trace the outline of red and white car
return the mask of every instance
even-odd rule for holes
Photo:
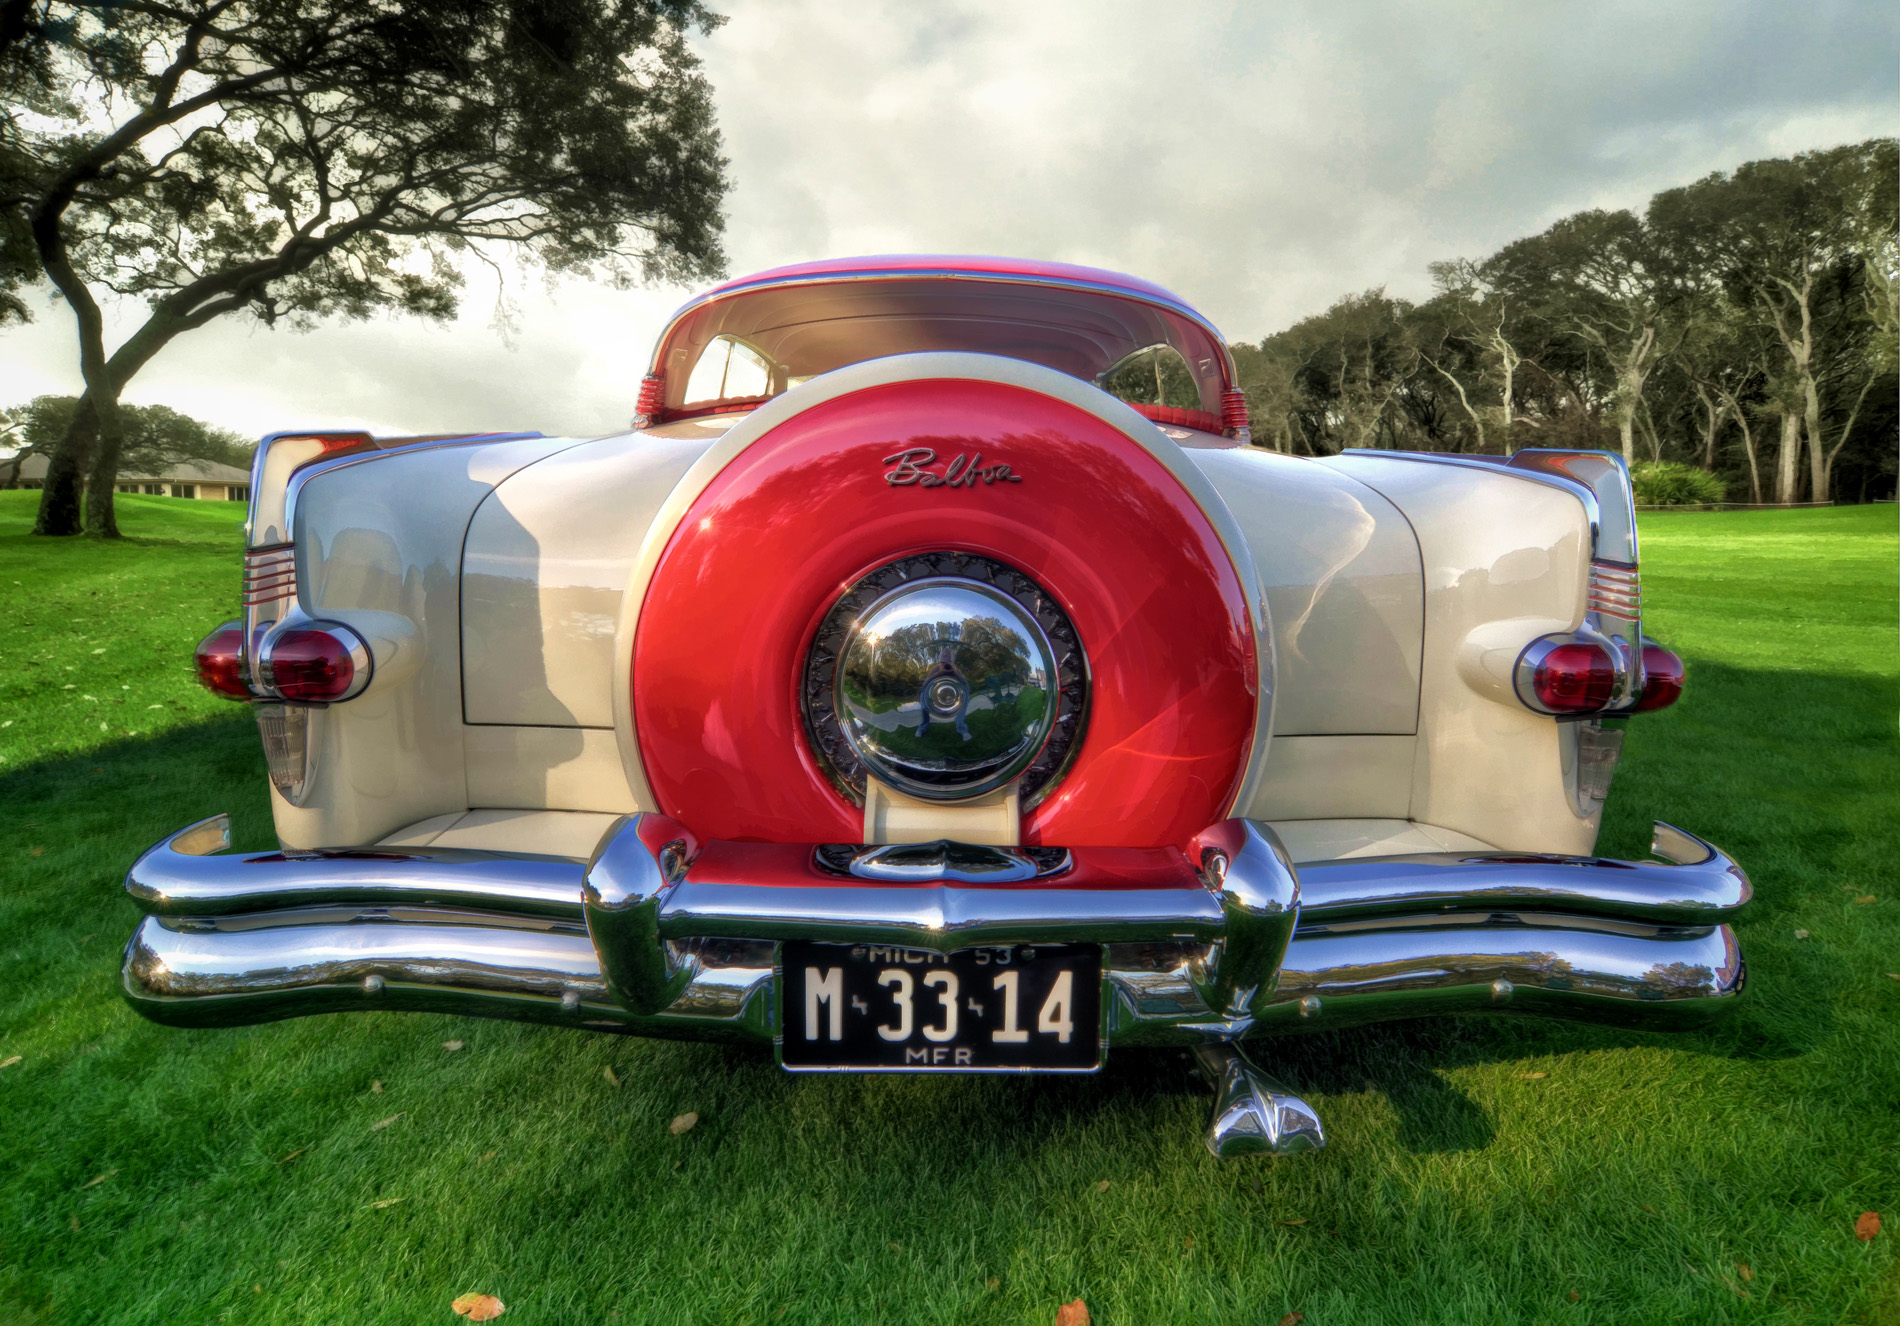
[[[794,1072],[1092,1072],[1115,1046],[1191,1047],[1217,1085],[1208,1143],[1218,1154],[1319,1145],[1313,1111],[1240,1053],[1270,1035],[1427,1014],[1525,1012],[1662,1026],[1701,1022],[1735,1003],[1745,972],[1728,920],[1751,893],[1741,869],[1693,834],[1658,824],[1652,863],[1591,855],[1626,717],[1677,698],[1681,661],[1643,636],[1631,487],[1616,456],[1548,450],[1493,457],[1364,452],[1308,460],[1253,447],[1229,349],[1204,318],[1163,288],[1101,270],[990,258],[890,257],[803,264],[720,285],[680,309],[655,348],[632,431],[608,437],[272,435],[256,453],[242,615],[198,647],[205,683],[254,707],[269,762],[278,852],[231,854],[223,815],[183,828],[133,865],[126,886],[147,913],[124,955],[125,994],[152,1019],[197,1026],[358,1009],[447,1010],[638,1034],[758,1042]]]

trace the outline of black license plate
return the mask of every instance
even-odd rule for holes
[[[946,954],[902,947],[788,941],[781,944],[779,989],[782,1065],[791,1071],[1087,1072],[1101,1064],[1100,947],[1093,945],[1025,945],[973,948]]]

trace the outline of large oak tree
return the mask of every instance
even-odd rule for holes
[[[3,301],[27,274],[44,273],[76,317],[85,392],[52,462],[36,529],[49,535],[78,532],[82,484],[87,532],[113,536],[112,486],[125,442],[118,401],[131,378],[174,338],[230,313],[294,325],[391,309],[439,319],[455,312],[464,262],[508,247],[552,268],[623,282],[718,275],[725,175],[709,87],[685,38],[720,21],[694,0],[123,0],[108,6],[59,0],[0,0],[0,317],[24,311]],[[144,301],[146,317],[118,346],[106,345],[103,301],[109,294]]]

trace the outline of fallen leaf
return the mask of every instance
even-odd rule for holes
[[[20,1063],[23,1061],[23,1056],[16,1054],[9,1057],[4,1060],[0,1060],[0,1069],[8,1068]]]
[[[280,1165],[286,1164],[305,1153],[308,1148],[299,1148],[289,1153],[278,1162]]]
[[[1297,1326],[1304,1320],[1303,1314],[1296,1312],[1289,1312],[1280,1319],[1278,1326]]]
[[[120,1171],[116,1168],[107,1171],[95,1177],[82,1185],[82,1190],[95,1186],[116,1175]],[[1874,1219],[1874,1229],[1877,1233],[1878,1225],[1877,1215]],[[1873,1234],[1869,1233],[1862,1237],[1871,1238]]]
[[[398,1112],[398,1113],[387,1117],[372,1124],[369,1131],[377,1131],[385,1128],[391,1125],[403,1116],[405,1112]]]
[[[696,1112],[689,1111],[675,1117],[669,1125],[670,1133],[677,1136],[689,1131],[696,1126],[700,1119]]]
[[[1811,932],[1806,929],[1796,929],[1793,936],[1798,940],[1805,940],[1809,938]]]
[[[262,1294],[262,1288],[261,1283],[253,1283],[253,1292],[257,1294]]]
[[[80,1231],[81,1227],[80,1223],[77,1217],[73,1216],[70,1221],[70,1227],[72,1231],[76,1233]]]
[[[444,1051],[451,1053],[457,1052],[465,1048],[465,1041],[457,1039],[443,1042],[442,1047]]]
[[[1193,1235],[1185,1236],[1184,1243],[1184,1251],[1192,1251],[1195,1242]]]
[[[1059,1306],[1055,1320],[1055,1326],[1090,1326],[1091,1320],[1090,1314],[1084,1299],[1077,1299]]]
[[[469,1293],[456,1298],[450,1306],[459,1315],[468,1317],[471,1321],[482,1322],[493,1320],[505,1312],[505,1305],[497,1296],[478,1293]]]
[[[1861,1214],[1855,1224],[1855,1232],[1858,1239],[1862,1241],[1869,1241],[1879,1234],[1881,1227],[1881,1220],[1879,1214],[1873,1211],[1868,1211]]]
[[[384,1087],[380,1079],[372,1080],[369,1090],[373,1094],[384,1094]]]
[[[1573,1302],[1580,1301],[1581,1296],[1578,1291],[1573,1289],[1568,1292],[1567,1298]]]
[[[406,1199],[400,1197],[377,1200],[371,1204],[372,1209],[381,1210],[399,1203]]]
[[[1749,1264],[1744,1262],[1736,1263],[1737,1274],[1745,1282],[1751,1282],[1755,1279],[1755,1274]]]
[[[616,1088],[620,1086],[620,1080],[614,1071],[612,1065],[604,1066],[603,1075],[606,1081],[612,1086]]]
[[[894,1241],[889,1243],[890,1249],[895,1253],[902,1254],[902,1248],[900,1244]]]
[[[44,846],[35,846],[29,850],[29,856],[38,858],[43,855],[45,851]]]
[[[1098,1182],[1095,1186],[1097,1193],[1107,1192],[1111,1186],[1110,1180],[1105,1179]]]
[[[996,1277],[990,1277],[985,1280],[985,1288],[992,1293],[1000,1289],[1000,1279]]]
[[[495,1158],[498,1153],[498,1150],[491,1150],[479,1157],[478,1163],[485,1163]]]
[[[1893,980],[1900,981],[1900,973],[1887,973],[1888,977]]]
[[[1309,1222],[1309,1218],[1295,1218],[1293,1219],[1280,1220],[1275,1223],[1285,1226],[1298,1226]]]
[[[1877,901],[1877,895],[1868,894],[1856,897],[1853,901],[1857,904],[1868,904]]]
[[[1549,1076],[1548,1072],[1542,1071],[1521,1073],[1517,1075],[1520,1079],[1527,1080],[1539,1080],[1547,1078]]]
[[[1657,1212],[1656,1208],[1651,1205],[1644,1203],[1646,1204],[1640,1204],[1640,1209],[1651,1214],[1656,1214]]]

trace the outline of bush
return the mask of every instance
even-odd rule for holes
[[[1721,478],[1696,466],[1675,462],[1645,462],[1632,466],[1631,471],[1636,503],[1642,506],[1664,506],[1714,504],[1726,501],[1726,485]]]

